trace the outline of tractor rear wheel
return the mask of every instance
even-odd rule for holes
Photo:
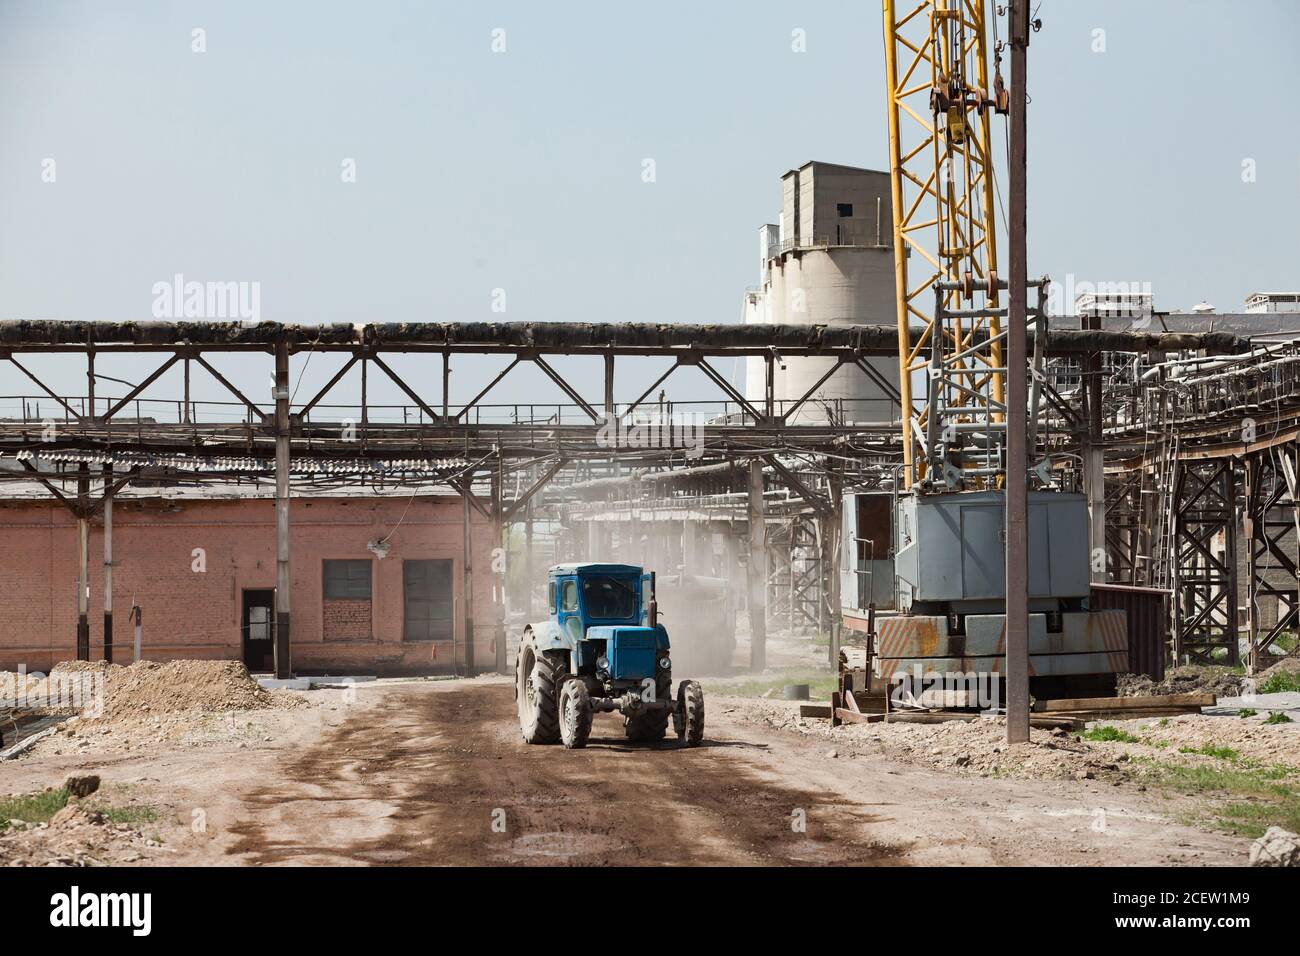
[[[521,643],[517,656],[515,693],[521,730],[524,741],[530,744],[552,744],[560,740],[557,686],[566,670],[561,652],[538,652],[530,638]]]
[[[698,746],[702,741],[704,730],[704,697],[701,685],[697,681],[685,680],[679,685],[676,708],[674,714],[674,725],[680,741],[689,747]]]
[[[579,749],[585,747],[589,740],[592,727],[593,713],[589,695],[586,685],[580,678],[570,677],[562,683],[559,701],[560,733],[563,746],[567,749]]]
[[[670,714],[668,708],[650,711],[642,711],[624,718],[624,727],[626,738],[635,743],[657,743],[664,739]],[[661,700],[671,700],[672,688],[670,675],[662,674],[656,683],[656,699]]]

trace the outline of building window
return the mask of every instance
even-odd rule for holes
[[[323,580],[324,596],[326,600],[371,600],[371,560],[324,560],[323,565]]]
[[[449,559],[431,560],[404,560],[403,565],[404,587],[404,624],[403,639],[409,641],[452,641],[454,623],[453,578],[453,561]]]
[[[853,216],[853,205],[850,203],[837,203],[837,213],[840,218],[848,218]]]

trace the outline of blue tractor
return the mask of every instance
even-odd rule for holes
[[[674,698],[668,633],[657,619],[653,572],[644,574],[640,567],[622,564],[580,563],[558,565],[550,569],[548,587],[549,619],[525,628],[516,660],[516,700],[523,739],[530,744],[562,743],[568,749],[587,746],[595,712],[621,713],[627,739],[641,744],[663,741],[670,717],[680,741],[689,747],[701,744],[704,727],[703,688],[693,680],[682,680]]]

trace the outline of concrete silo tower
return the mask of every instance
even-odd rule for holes
[[[802,324],[897,326],[889,172],[811,161],[782,175],[781,223],[760,228],[760,287],[745,292],[744,321]],[[816,399],[801,408],[797,416],[805,420],[835,412],[852,422],[893,422],[898,410],[888,394],[858,369],[844,368],[835,373],[815,393]],[[776,399],[795,401],[817,382],[833,361],[802,357],[784,360],[785,368],[776,372]],[[752,400],[763,399],[764,373],[762,360],[751,359],[747,368],[746,397]],[[899,367],[895,358],[867,359],[884,380],[897,388]]]

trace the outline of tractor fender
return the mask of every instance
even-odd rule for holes
[[[574,648],[574,639],[554,622],[548,620],[528,625],[525,631],[525,638],[531,635],[535,648],[539,651],[561,650],[572,652]]]
[[[655,630],[656,632],[656,645],[658,650],[670,650],[670,645],[668,633],[663,624],[656,624]]]

